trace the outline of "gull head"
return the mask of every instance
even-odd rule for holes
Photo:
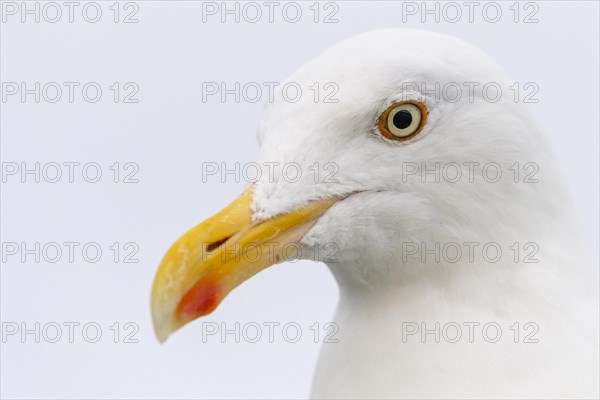
[[[564,195],[552,166],[546,141],[522,103],[523,94],[494,61],[478,49],[458,39],[431,32],[412,30],[384,30],[366,33],[341,42],[305,64],[277,88],[258,125],[260,178],[222,211],[188,231],[170,247],[157,272],[152,291],[152,309],[156,333],[161,341],[175,330],[198,317],[211,313],[230,291],[266,267],[293,257],[327,262],[341,285],[394,290],[397,281],[427,273],[418,259],[406,259],[407,243],[489,240],[502,241],[526,232],[535,237],[554,231],[547,221],[561,219]]]

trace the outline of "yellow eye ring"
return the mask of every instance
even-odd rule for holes
[[[381,134],[388,139],[398,141],[405,141],[410,139],[417,135],[424,127],[427,117],[427,109],[423,103],[416,101],[401,101],[393,104],[384,111],[380,116],[378,120],[378,127]]]

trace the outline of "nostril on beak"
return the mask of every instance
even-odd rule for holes
[[[206,246],[206,251],[209,252],[210,252],[217,248],[227,241],[230,237],[230,236],[216,242],[210,243]]]

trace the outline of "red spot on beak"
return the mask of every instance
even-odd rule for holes
[[[218,305],[222,298],[220,286],[215,283],[210,279],[201,279],[183,296],[178,305],[176,310],[176,314],[181,321],[190,321],[194,319],[211,313]]]

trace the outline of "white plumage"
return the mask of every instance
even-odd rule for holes
[[[324,345],[314,380],[313,397],[423,398],[598,397],[598,272],[587,260],[566,184],[544,135],[525,108],[509,95],[512,82],[487,55],[460,40],[434,33],[408,30],[385,30],[363,34],[340,43],[305,65],[288,79],[305,87],[332,82],[338,85],[337,103],[315,102],[313,96],[303,96],[297,104],[282,100],[281,93],[265,112],[259,128],[262,161],[299,164],[305,172],[316,162],[337,164],[336,182],[317,181],[308,173],[296,184],[281,179],[257,182],[252,207],[255,221],[293,210],[313,199],[359,192],[332,206],[301,241],[306,247],[337,243],[336,261],[328,263],[342,290],[335,321],[339,324],[339,343]],[[381,112],[400,98],[423,101],[429,111],[426,126],[415,139],[399,143],[384,139],[374,125]],[[494,184],[483,179],[481,169],[475,169],[473,182],[465,178],[456,181],[422,182],[419,175],[406,178],[402,168],[414,163],[431,167],[467,162],[500,165],[504,176]],[[471,82],[499,84],[505,92],[497,103],[486,100],[477,89],[471,102],[465,91],[460,101],[437,100],[429,93],[405,94],[407,81],[428,85]],[[406,243],[425,244],[429,249],[455,242],[464,250],[471,241],[480,244],[471,261],[465,254],[456,262],[407,257]],[[461,325],[463,338],[454,344],[443,338],[436,344],[434,335],[402,337],[413,323],[428,327]],[[475,332],[473,344],[466,337],[469,323],[497,323],[502,329],[502,340],[490,344]],[[481,247],[487,243],[497,243],[504,252],[499,261],[491,262],[482,256]],[[535,175],[538,183],[523,183],[524,163],[533,163],[540,168]],[[523,329],[528,321],[540,327],[534,337],[539,343],[522,343],[532,328]],[[532,250],[522,248],[527,243],[535,243],[537,263],[522,262]],[[514,322],[519,323],[520,341],[514,344]],[[515,161],[522,174],[516,184],[513,178]],[[517,261],[510,247],[516,242],[521,250]],[[311,259],[316,252],[310,250],[304,256]]]

